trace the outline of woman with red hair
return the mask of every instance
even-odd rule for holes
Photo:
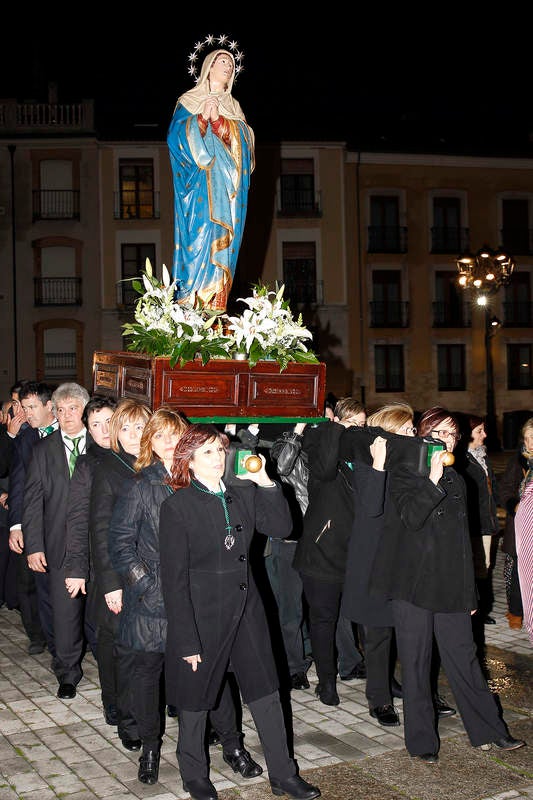
[[[207,712],[215,707],[228,670],[233,670],[243,700],[249,707],[262,744],[273,793],[301,800],[310,800],[320,796],[320,791],[297,775],[296,765],[289,755],[283,714],[278,689],[278,679],[265,611],[249,565],[249,551],[255,533],[285,538],[292,530],[291,514],[279,483],[271,481],[266,471],[263,455],[259,471],[223,481],[229,439],[213,425],[195,423],[185,432],[176,446],[169,485],[174,492],[161,506],[159,527],[162,589],[168,624],[165,663],[167,701],[177,706],[179,726],[177,756],[184,788],[194,800],[216,800],[217,792],[210,780],[204,741]]]
[[[478,606],[468,522],[465,482],[452,466],[444,466],[460,437],[457,418],[448,409],[433,407],[422,414],[417,426],[419,437],[426,439],[417,446],[436,445],[425,468],[414,469],[408,458],[393,458],[384,465],[389,474],[388,492],[392,501],[384,522],[383,535],[373,567],[372,583],[392,599],[392,610],[402,677],[405,742],[409,753],[427,763],[438,762],[439,741],[431,684],[431,662],[434,637],[465,728],[473,746],[489,750],[492,745],[503,750],[514,750],[526,743],[510,736],[481,670],[473,637],[471,618]]]

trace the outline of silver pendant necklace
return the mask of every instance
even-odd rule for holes
[[[227,532],[224,541],[224,546],[228,551],[232,549],[236,540],[232,532],[232,527],[229,518],[229,513],[225,497],[223,491],[215,492],[201,486],[196,482],[192,480],[191,483],[196,489],[204,493],[217,497],[221,502],[223,507],[226,524],[225,528]]]

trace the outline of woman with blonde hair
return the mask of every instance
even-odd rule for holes
[[[90,550],[93,567],[91,578],[96,584],[95,592],[101,600],[99,604],[97,643],[97,656],[105,715],[109,724],[117,724],[122,745],[129,751],[139,750],[141,745],[136,720],[132,709],[131,676],[131,657],[118,642],[118,616],[122,608],[123,580],[111,564],[108,545],[110,520],[116,500],[126,484],[135,474],[134,464],[139,453],[142,432],[152,413],[147,405],[133,398],[125,398],[119,402],[109,421],[109,438],[110,448],[103,453],[93,477],[90,504],[92,523],[90,527]]]
[[[392,650],[394,634],[391,600],[385,597],[370,593],[369,587],[372,567],[381,537],[381,520],[385,504],[386,472],[372,469],[349,451],[344,455],[358,468],[354,475],[354,500],[353,523],[349,542],[344,585],[342,595],[341,614],[363,627],[365,659],[367,667],[366,694],[370,716],[374,718],[383,726],[399,726],[400,720],[393,703],[392,684]],[[410,404],[398,402],[385,405],[367,417],[367,435],[363,445],[367,446],[377,436],[385,433],[412,437],[417,433],[413,425],[414,412]],[[373,484],[377,505],[377,514],[365,500],[365,496],[358,487],[368,483]],[[354,446],[360,442],[360,433],[355,438],[346,434],[344,447],[349,442]],[[401,688],[396,685],[395,692],[401,696]]]
[[[395,402],[383,406],[367,417],[367,427],[379,427],[388,432],[411,436],[416,435],[416,429],[413,424],[414,412],[412,408],[409,404],[401,402]]]
[[[124,582],[123,602],[118,627],[117,638],[122,648],[129,653],[132,668],[131,679],[135,686],[134,709],[142,751],[139,761],[138,780],[153,785],[158,779],[161,739],[164,729],[163,703],[160,697],[160,686],[162,678],[167,624],[160,587],[159,534],[159,509],[163,501],[172,492],[167,482],[176,444],[189,425],[186,419],[179,413],[162,406],[155,411],[145,425],[140,439],[138,456],[133,468],[136,474],[117,500],[109,526],[109,551],[112,565]]]

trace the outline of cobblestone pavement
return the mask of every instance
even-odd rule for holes
[[[399,800],[404,797],[421,800],[479,800],[533,797],[533,649],[524,631],[508,628],[502,573],[502,554],[498,553],[494,580],[496,599],[493,612],[497,624],[485,627],[487,664],[492,689],[498,696],[512,735],[529,740],[531,746],[510,752],[471,748],[458,715],[440,721],[441,748],[439,765],[431,766],[410,759],[404,748],[403,727],[384,728],[368,715],[363,681],[337,682],[341,703],[336,707],[323,706],[313,693],[317,682],[313,666],[308,673],[311,689],[291,692],[294,752],[302,775],[319,786],[324,800]],[[28,642],[17,612],[1,608],[0,617],[0,800],[67,798],[71,800],[130,797],[163,800],[188,797],[181,784],[175,756],[177,720],[167,719],[159,781],[155,786],[144,786],[137,781],[138,754],[124,750],[114,728],[104,722],[96,664],[91,654],[83,660],[84,675],[75,700],[58,700],[48,652],[34,657],[27,654]],[[262,800],[272,797],[267,774],[245,782],[224,763],[220,746],[211,748],[211,778],[223,800]],[[242,711],[245,745],[265,768],[262,751],[247,708]],[[441,690],[450,703],[454,700],[443,679]],[[394,701],[402,719],[402,701]]]

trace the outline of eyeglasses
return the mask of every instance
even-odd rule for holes
[[[434,437],[441,439],[453,439],[457,441],[461,438],[460,434],[445,430],[432,430],[431,432]]]

